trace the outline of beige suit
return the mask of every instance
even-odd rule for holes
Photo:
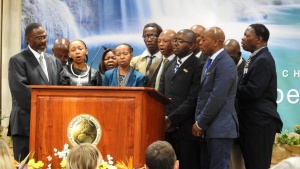
[[[130,63],[130,64],[134,69],[135,70],[143,74],[144,75],[146,74],[147,58],[148,57],[142,57],[142,55],[138,55],[140,56],[133,57]]]

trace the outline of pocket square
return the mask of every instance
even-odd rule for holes
[[[188,71],[187,69],[183,69],[183,70],[186,74]]]

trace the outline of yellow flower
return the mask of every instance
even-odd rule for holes
[[[32,166],[35,162],[35,159],[30,159],[28,163],[27,164],[28,166]]]
[[[133,169],[133,158],[131,155],[129,159],[130,160],[126,159],[127,163],[127,165],[122,161],[117,161],[116,165],[114,166],[118,168],[116,169]]]
[[[300,134],[300,125],[295,125],[294,130],[295,133]]]
[[[66,160],[62,160],[60,164],[61,168],[66,168]]]
[[[33,166],[32,164],[33,168],[38,169],[43,167],[44,165],[45,164],[41,161],[37,161],[39,162],[33,164]]]

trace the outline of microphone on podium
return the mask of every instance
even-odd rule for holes
[[[107,47],[101,46],[97,51],[91,62],[88,76],[88,86],[92,86],[91,81],[91,73],[92,65],[96,57],[102,48],[105,50],[107,50]]]

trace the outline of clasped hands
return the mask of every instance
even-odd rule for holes
[[[196,123],[196,121],[192,127],[192,132],[194,136],[198,137],[202,136],[203,138],[204,134],[203,136],[204,132],[204,131],[199,128]]]
[[[165,116],[165,131],[168,132],[172,132],[176,129],[178,129],[178,127],[171,126],[171,122],[167,116]]]

